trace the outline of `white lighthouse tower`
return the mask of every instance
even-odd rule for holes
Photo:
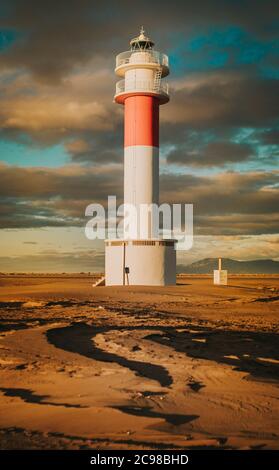
[[[133,225],[133,219],[128,233],[124,232],[123,239],[112,240],[108,239],[105,243],[105,269],[106,285],[174,285],[176,281],[176,261],[175,240],[159,238],[158,231],[154,232],[154,223],[152,210],[141,213],[141,207],[154,204],[159,204],[159,107],[169,101],[168,84],[161,80],[169,74],[168,57],[154,50],[154,44],[145,34],[142,27],[139,36],[130,41],[130,50],[117,55],[115,73],[122,78],[116,85],[115,102],[124,105],[124,205],[135,208],[136,218]]]

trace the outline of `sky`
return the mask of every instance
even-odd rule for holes
[[[89,202],[105,203],[107,196],[115,194],[121,204],[123,195],[123,107],[112,102],[117,78],[114,73],[115,55],[129,49],[129,40],[137,35],[142,24],[155,43],[155,49],[168,54],[170,63],[170,102],[160,108],[160,202],[194,204],[194,244],[191,250],[178,253],[178,264],[185,265],[200,259],[221,256],[244,260],[269,258],[279,259],[278,161],[279,151],[279,2],[267,0],[206,0],[140,1],[140,9],[129,1],[59,0],[2,0],[0,4],[0,218],[0,271],[69,272],[104,271],[104,247],[102,241],[88,241],[83,230],[87,221],[84,212]]]

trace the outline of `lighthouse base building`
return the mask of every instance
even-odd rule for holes
[[[175,240],[150,239],[146,240],[107,240],[105,243],[105,261],[106,285],[150,285],[159,286],[176,284],[176,252],[174,246]]]
[[[118,55],[116,59],[116,74],[122,78],[116,85],[115,102],[124,106],[124,205],[133,206],[138,215],[142,206],[159,205],[159,107],[169,101],[168,84],[161,80],[169,74],[168,57],[164,54],[158,52],[153,49],[154,44],[144,33],[143,28],[138,36],[130,42],[131,49]],[[140,219],[140,228],[137,224],[135,231],[130,231],[132,235],[124,234],[122,240],[105,240],[105,273],[106,285],[155,285],[159,286],[176,284],[176,259],[175,240],[160,238],[154,230],[153,216],[150,212]]]

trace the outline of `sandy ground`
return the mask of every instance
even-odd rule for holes
[[[138,287],[113,288],[105,287],[92,288],[93,276],[9,276],[1,275],[0,280],[0,449],[81,449],[85,448],[112,449],[216,449],[279,449],[279,350],[278,346],[279,276],[231,276],[227,287],[213,286],[211,278],[204,276],[178,276],[178,286],[164,288]]]

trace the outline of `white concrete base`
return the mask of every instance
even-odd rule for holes
[[[147,240],[106,240],[105,253],[105,267],[106,285],[152,285],[157,286],[172,285],[176,285],[176,259],[175,240],[170,240],[151,239]]]
[[[214,270],[214,284],[219,285],[227,285],[227,270]]]

